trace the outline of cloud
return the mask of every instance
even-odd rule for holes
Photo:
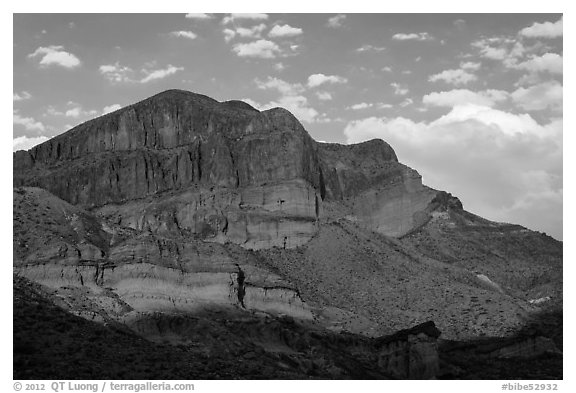
[[[356,110],[360,110],[370,108],[375,104],[363,102],[361,103],[355,104],[348,107],[348,109]]]
[[[413,104],[413,100],[410,98],[406,98],[399,104],[401,107],[405,107]]]
[[[560,55],[553,53],[547,53],[541,56],[534,56],[527,60],[521,63],[517,64],[516,68],[521,69],[527,70],[531,72],[546,72],[554,74],[563,74],[563,59]]]
[[[140,83],[146,83],[155,80],[162,79],[179,71],[185,70],[183,67],[179,67],[173,66],[169,64],[165,69],[160,69],[148,71],[149,70],[143,70],[144,73],[147,74],[145,77],[140,80]]]
[[[235,30],[234,30],[227,28],[223,30],[225,41],[228,42],[232,40],[236,35],[236,34]]]
[[[275,64],[274,65],[274,69],[280,72],[284,70],[286,67],[283,63],[279,62]]]
[[[361,103],[355,104],[348,107],[347,108],[347,109],[356,110],[361,110],[370,108],[385,109],[389,109],[393,107],[393,105],[380,102],[376,103],[369,103],[363,102]],[[406,99],[404,103],[404,105],[402,103],[399,105],[404,106],[405,106],[413,103],[411,99]]]
[[[20,150],[28,150],[35,146],[44,142],[50,139],[44,136],[34,137],[21,136],[13,139],[13,152]]]
[[[251,21],[266,20],[268,19],[268,15],[263,13],[233,13],[229,16],[227,16],[223,18],[222,23],[224,24],[228,24],[233,22],[237,20]]]
[[[319,114],[315,109],[309,106],[307,98],[301,95],[291,95],[280,97],[277,101],[273,101],[267,105],[273,107],[281,107],[286,109],[290,111],[295,117],[304,122],[313,123]]]
[[[305,87],[299,83],[290,83],[280,79],[272,77],[269,77],[264,81],[257,79],[255,81],[258,88],[266,90],[274,90],[281,94],[279,98],[264,105],[259,105],[259,108],[268,109],[275,107],[282,107],[288,110],[301,121],[309,123],[314,123],[319,115],[318,111],[310,106],[306,97],[301,94],[305,91]]]
[[[122,66],[117,62],[114,64],[101,65],[99,68],[99,72],[107,79],[112,82],[129,82],[133,81],[131,77],[133,71],[130,67]]]
[[[308,77],[308,87],[312,88],[317,87],[323,84],[328,83],[332,84],[339,83],[346,83],[347,79],[346,78],[334,75],[325,75],[321,73],[313,74]]]
[[[417,122],[403,117],[389,118],[372,117],[349,122],[344,131],[348,143],[355,143],[379,137],[391,144],[402,162],[416,169],[422,174],[424,183],[435,188],[451,192],[461,199],[466,209],[487,218],[498,221],[518,223],[533,229],[542,230],[561,238],[562,232],[562,120],[554,120],[546,124],[540,124],[527,114],[515,114],[480,105],[464,104],[455,107],[447,114],[429,122]]]
[[[26,91],[22,91],[20,94],[16,93],[13,94],[13,101],[21,101],[30,99],[32,97],[31,94]]]
[[[237,35],[240,37],[245,38],[260,38],[262,31],[266,28],[265,24],[261,23],[261,24],[254,26],[251,28],[237,27],[232,36],[233,37]],[[229,31],[231,29],[225,29]]]
[[[563,36],[563,18],[561,17],[558,21],[554,22],[535,23],[529,27],[524,28],[520,30],[519,35],[530,38],[555,38]]]
[[[41,57],[39,64],[42,66],[46,66],[55,65],[70,69],[77,67],[81,65],[81,61],[75,55],[64,50],[64,46],[50,46],[46,47],[41,47],[37,48],[34,52],[28,55],[29,58]]]
[[[440,81],[444,81],[447,83],[455,85],[461,85],[478,80],[477,79],[476,75],[470,73],[465,70],[461,69],[448,69],[450,70],[445,70],[438,74],[432,75],[428,78],[428,81],[433,82]]]
[[[405,88],[400,85],[401,84],[395,83],[391,83],[390,86],[394,88],[394,94],[397,95],[404,95],[408,94],[409,90],[408,88]]]
[[[430,33],[425,32],[421,32],[419,33],[409,33],[411,34],[398,33],[393,35],[392,39],[397,40],[403,41],[408,40],[424,41],[433,39],[434,38],[428,34]]]
[[[65,116],[68,117],[78,118],[82,112],[82,110],[80,107],[76,107],[71,109],[70,109],[65,112]]]
[[[26,131],[40,131],[42,132],[46,130],[46,128],[43,123],[40,122],[31,117],[25,117],[21,116],[17,113],[13,113],[13,125],[19,125],[24,127]]]
[[[493,60],[504,61],[504,64],[508,66],[515,64],[518,58],[522,57],[526,53],[527,49],[523,44],[515,38],[509,37],[492,37],[488,38],[482,38],[471,43],[471,46],[478,49],[482,57]]]
[[[275,90],[284,95],[295,95],[303,92],[305,89],[303,85],[299,83],[292,84],[278,78],[273,77],[269,77],[264,81],[257,79],[255,81],[258,88],[266,90],[269,89]]]
[[[516,105],[522,109],[529,111],[535,111],[549,109],[558,111],[562,111],[563,93],[563,87],[558,81],[549,81],[543,83],[525,88],[520,87],[515,91],[511,93],[511,98]]]
[[[325,101],[332,100],[333,97],[332,96],[329,92],[323,92],[318,91],[316,94],[319,100]]]
[[[303,31],[301,28],[297,28],[290,26],[287,24],[283,25],[276,25],[272,28],[268,34],[268,36],[272,38],[285,37],[293,37],[299,35],[303,33]]]
[[[271,59],[276,57],[281,51],[280,47],[275,43],[268,40],[261,39],[248,43],[239,43],[234,45],[233,50],[240,57],[250,57],[267,59]]]
[[[392,68],[388,66],[386,66],[381,69],[381,70],[385,72],[392,72]]]
[[[189,19],[204,20],[212,19],[213,17],[212,15],[204,13],[188,13],[184,16]]]
[[[343,21],[346,19],[346,15],[344,14],[339,14],[337,15],[329,18],[327,24],[327,26],[334,28],[337,28],[342,26],[343,25]]]
[[[489,107],[493,107],[497,103],[505,100],[510,96],[506,91],[490,89],[476,92],[466,89],[456,89],[448,91],[434,92],[423,96],[422,100],[423,104],[442,107],[453,107],[464,104],[471,104]]]
[[[175,37],[181,37],[193,40],[193,39],[197,38],[197,35],[191,31],[174,31],[169,34]]]
[[[480,69],[481,65],[479,62],[461,62],[459,67],[465,70],[476,71]]]
[[[94,116],[99,112],[95,110],[84,110],[81,106],[77,105],[65,111],[64,114],[66,117],[79,118],[79,117]]]
[[[117,110],[121,109],[121,105],[117,104],[111,104],[113,105],[105,106],[103,109],[102,114],[105,114],[113,112]]]
[[[465,20],[461,19],[458,19],[453,22],[454,26],[460,30],[463,30],[467,25]]]
[[[356,52],[370,52],[368,51],[375,52],[379,52],[384,51],[387,49],[384,47],[378,47],[373,45],[367,44],[366,44],[356,49]]]

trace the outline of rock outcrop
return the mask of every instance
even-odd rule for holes
[[[391,336],[387,336],[376,340],[376,346],[379,350],[379,355],[378,364],[386,373],[400,379],[432,379],[436,377],[440,368],[437,340],[441,333],[435,326],[434,322],[430,321],[416,326],[407,330],[403,330]]]
[[[251,265],[238,265],[222,245],[184,237],[164,237],[150,233],[147,227],[131,230],[115,224],[107,224],[79,207],[68,204],[44,190],[36,188],[18,188],[14,193],[15,273],[57,291],[74,303],[74,295],[89,303],[105,305],[99,318],[125,317],[125,313],[167,311],[192,312],[206,307],[225,306],[277,314],[284,314],[303,319],[314,319],[313,309],[301,300],[296,288],[287,281],[270,272]],[[77,288],[73,296],[67,296],[67,288]],[[81,314],[83,308],[72,305],[73,310]],[[105,310],[125,310],[122,314]],[[29,226],[31,233],[25,231]]]
[[[136,229],[145,227],[162,232],[174,227],[222,242],[231,241],[249,248],[296,247],[308,241],[317,231],[316,221],[322,213],[322,201],[339,201],[351,206],[351,218],[368,228],[393,236],[402,235],[420,224],[423,211],[436,193],[423,186],[417,172],[399,163],[392,148],[381,139],[350,146],[316,143],[292,114],[280,108],[259,112],[248,105],[235,102],[220,103],[207,97],[183,91],[171,90],[80,125],[26,152],[20,151],[14,154],[14,186],[41,186],[69,203],[89,208],[103,208],[107,213],[120,215],[120,221]],[[160,196],[165,203],[172,201],[177,205],[159,215],[143,204],[143,199]],[[127,203],[133,203],[133,209],[127,209]]]

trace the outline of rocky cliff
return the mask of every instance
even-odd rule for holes
[[[221,103],[204,96],[182,91],[172,90],[85,123],[30,150],[14,153],[14,185],[41,187],[70,203],[92,209],[100,208],[136,229],[148,228],[163,231],[172,226],[221,241],[229,240],[250,248],[278,246],[295,247],[308,241],[318,231],[315,223],[322,214],[322,201],[346,201],[354,218],[364,226],[389,235],[402,235],[421,223],[417,213],[425,209],[436,193],[423,186],[418,173],[399,163],[391,147],[380,139],[351,146],[316,143],[292,114],[280,108],[260,112],[247,105],[228,102]],[[151,197],[162,197],[163,214],[153,214],[144,203]],[[132,203],[132,209],[126,209],[126,203]]]

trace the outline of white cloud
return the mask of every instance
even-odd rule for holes
[[[252,57],[257,58],[270,59],[274,58],[281,52],[280,48],[277,44],[273,42],[268,40],[262,39],[248,43],[239,43],[234,45],[233,49],[239,57]]]
[[[227,28],[223,30],[225,41],[228,42],[232,40],[236,35],[236,31],[228,28]]]
[[[32,97],[31,94],[26,91],[22,91],[20,94],[16,93],[13,94],[13,101],[21,101],[30,99]]]
[[[45,126],[40,122],[31,117],[24,117],[20,116],[16,111],[13,115],[13,124],[22,126],[28,131],[45,131]]]
[[[278,78],[272,77],[268,77],[266,81],[262,81],[258,79],[255,80],[257,87],[264,90],[269,89],[275,90],[284,95],[295,95],[303,92],[306,89],[300,83],[296,83],[292,84]]]
[[[562,109],[563,95],[563,87],[558,81],[549,81],[543,83],[525,88],[520,87],[515,91],[511,93],[511,98],[517,106],[525,110],[532,111],[544,110],[549,108],[554,110],[561,111]]]
[[[527,70],[533,72],[548,72],[554,74],[563,74],[563,59],[560,55],[553,53],[547,53],[541,56],[534,56],[527,60],[521,63],[517,64],[516,68]]]
[[[267,80],[263,81],[256,79],[255,81],[258,88],[266,90],[275,90],[280,94],[279,98],[264,105],[259,105],[259,108],[268,109],[275,107],[282,107],[288,110],[301,121],[311,123],[315,121],[319,114],[317,110],[309,106],[308,99],[300,94],[306,90],[303,85],[299,83],[292,84],[280,79],[272,77],[268,77]]]
[[[518,33],[522,36],[532,38],[555,38],[563,36],[563,18],[560,18],[557,22],[553,22],[535,23],[529,27],[524,28]]]
[[[510,57],[510,51],[508,47],[512,44],[516,42],[514,39],[503,37],[493,37],[489,38],[485,38],[472,42],[470,46],[477,48],[479,51],[481,56],[493,60],[503,60]],[[515,54],[518,55],[518,50],[516,50]]]
[[[384,51],[387,49],[384,47],[378,47],[373,45],[367,44],[366,44],[356,49],[356,52],[368,52],[370,51],[375,52],[379,52]]]
[[[189,19],[205,20],[214,18],[212,17],[214,16],[204,13],[187,13],[185,17]]]
[[[272,28],[268,34],[268,36],[273,38],[282,37],[293,37],[299,35],[303,33],[303,30],[300,28],[293,27],[287,24],[283,25],[276,25]]]
[[[373,106],[375,104],[363,102],[361,103],[355,104],[348,107],[348,109],[356,110],[360,110],[369,108]]]
[[[28,55],[29,58],[41,57],[39,64],[42,66],[58,65],[67,68],[74,68],[80,66],[81,64],[80,60],[75,55],[64,50],[64,46],[50,46],[46,47],[41,47],[37,48],[34,52]]]
[[[413,100],[410,98],[406,98],[399,104],[401,107],[405,107],[413,104]]]
[[[269,19],[267,14],[259,13],[233,13],[229,16],[227,16],[223,18],[222,22],[223,24],[227,24],[233,22],[237,20],[252,21],[265,20]]]
[[[68,110],[64,113],[66,117],[70,117],[77,118],[80,116],[82,110],[80,107],[76,107]]]
[[[337,83],[346,83],[347,79],[346,78],[334,75],[325,75],[321,73],[313,74],[308,77],[308,87],[317,87],[323,84],[328,83],[334,84]]]
[[[262,31],[266,28],[265,24],[261,23],[261,24],[254,26],[251,28],[238,27],[235,31],[235,35],[238,35],[239,37],[246,38],[260,38]]]
[[[52,105],[48,106],[46,113],[45,113],[41,116],[45,117],[49,115],[50,116],[64,116],[64,112],[56,110]]]
[[[458,19],[453,22],[454,26],[460,30],[463,30],[467,25],[466,21],[462,19]]]
[[[44,142],[50,139],[44,136],[34,137],[21,136],[13,139],[13,152],[20,150],[28,150],[35,146]]]
[[[480,69],[481,65],[479,62],[461,62],[460,65],[461,68],[465,70],[476,71]]]
[[[444,107],[454,107],[458,105],[469,104],[479,105],[488,107],[492,107],[498,102],[506,100],[509,95],[506,91],[490,89],[476,92],[466,89],[456,89],[448,91],[434,92],[423,96],[422,102],[427,105],[430,105]]]
[[[323,92],[318,91],[316,94],[319,100],[325,101],[332,100],[333,97],[332,96],[329,92]]]
[[[392,68],[388,66],[386,66],[381,69],[381,70],[385,72],[392,72]]]
[[[462,69],[448,69],[450,70],[445,70],[435,75],[431,75],[428,79],[430,82],[434,82],[442,80],[449,84],[458,85],[466,84],[477,80],[476,76]]]
[[[430,33],[425,32],[422,32],[418,33],[408,33],[410,34],[398,33],[393,35],[392,39],[401,41],[408,40],[424,41],[433,39],[434,38],[428,34]]]
[[[100,73],[108,80],[114,82],[131,82],[132,80],[131,75],[133,71],[130,67],[122,66],[117,62],[114,64],[101,65],[99,68]]]
[[[328,26],[333,28],[337,28],[342,26],[343,22],[346,18],[346,15],[344,14],[339,14],[337,15],[329,18],[327,24]]]
[[[283,63],[279,62],[279,63],[274,64],[274,69],[280,72],[284,70],[286,67]]]
[[[76,118],[88,116],[93,116],[99,113],[95,110],[85,110],[80,106],[79,105],[71,108],[67,110],[64,113],[65,116],[68,117]]]
[[[527,114],[514,114],[479,105],[465,104],[454,107],[450,113],[430,122],[416,122],[406,118],[379,118],[373,117],[349,122],[344,131],[349,144],[379,137],[391,144],[402,162],[416,169],[422,174],[424,183],[435,188],[451,192],[461,199],[466,209],[487,218],[499,221],[519,223],[533,229],[542,230],[558,237],[562,237],[562,120],[555,120],[547,124],[540,124]]]
[[[307,98],[301,95],[296,95],[292,96],[283,96],[278,99],[278,101],[273,101],[267,105],[271,107],[280,107],[284,108],[288,110],[297,118],[301,121],[305,122],[310,123],[314,122],[319,113],[313,108],[309,106]]]
[[[103,109],[102,114],[105,114],[113,112],[122,108],[121,105],[117,104],[111,104],[113,105],[105,106]]]
[[[174,31],[169,34],[176,37],[181,37],[193,40],[193,39],[197,38],[197,35],[191,31]]]
[[[409,90],[410,89],[406,88],[403,87],[399,84],[394,82],[389,85],[394,88],[394,94],[397,95],[404,95],[408,94]]]
[[[355,104],[353,105],[348,107],[347,109],[357,110],[361,110],[370,108],[385,109],[389,109],[393,107],[393,105],[385,103],[379,102],[375,103],[371,103],[361,102],[363,103]],[[401,102],[400,106],[405,106],[413,103],[411,99],[406,99],[404,105]]]
[[[143,70],[144,73],[147,74],[145,77],[140,80],[140,83],[146,83],[155,80],[164,78],[177,72],[185,69],[183,67],[179,67],[173,66],[169,64],[165,69],[150,70]]]

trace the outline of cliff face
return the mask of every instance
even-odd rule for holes
[[[420,175],[399,163],[393,149],[383,141],[377,140],[349,146],[316,143],[307,133],[297,119],[286,110],[278,108],[260,112],[246,104],[232,101],[221,103],[207,97],[187,92],[174,90],[165,92],[133,105],[85,123],[26,152],[22,151],[14,153],[14,186],[31,186],[45,188],[69,203],[93,209],[97,208],[136,229],[146,228],[162,232],[173,226],[219,241],[232,241],[248,248],[293,247],[304,244],[317,232],[316,222],[321,215],[323,201],[347,202],[354,219],[368,228],[390,235],[402,235],[420,224],[414,214],[424,209],[436,193],[422,186]],[[150,201],[142,198],[158,196],[163,204],[162,214],[151,213]],[[114,207],[132,203],[133,209]]]

